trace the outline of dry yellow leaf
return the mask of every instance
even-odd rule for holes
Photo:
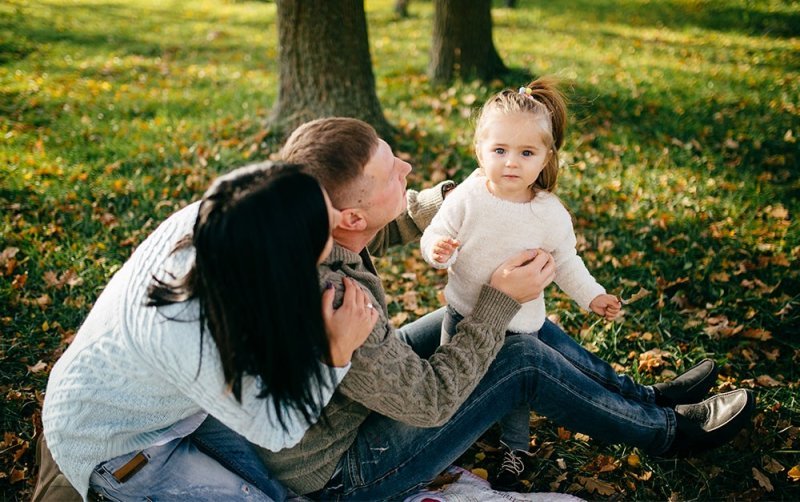
[[[488,472],[486,469],[482,468],[475,468],[471,470],[472,474],[473,474],[485,480],[488,480]]]

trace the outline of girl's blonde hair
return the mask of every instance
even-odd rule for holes
[[[536,121],[545,137],[545,144],[549,141],[550,151],[544,168],[532,186],[534,190],[541,189],[552,193],[556,186],[559,164],[558,152],[563,144],[567,118],[567,110],[565,98],[559,90],[555,79],[551,77],[542,77],[531,82],[517,91],[508,89],[499,92],[491,97],[485,102],[477,119],[474,140],[476,151],[488,121],[486,117],[492,113],[509,114],[523,112],[531,113]]]

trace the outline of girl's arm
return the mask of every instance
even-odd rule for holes
[[[379,256],[383,255],[390,246],[409,243],[418,239],[439,209],[444,199],[444,194],[454,187],[455,183],[451,181],[444,181],[433,187],[419,191],[407,190],[407,210],[392,222],[379,231],[368,245],[368,249],[372,255]]]
[[[552,253],[556,266],[556,273],[555,282],[566,293],[583,309],[590,311],[590,303],[598,296],[606,293],[605,288],[597,282],[587,268],[584,262],[578,254],[576,249],[577,241],[573,228],[571,217],[565,208],[558,201],[558,216],[554,218],[562,230],[560,233],[554,233],[554,238],[551,244]]]
[[[457,239],[465,214],[465,205],[468,198],[464,196],[467,187],[462,187],[453,191],[444,202],[441,208],[424,232],[420,241],[420,249],[424,260],[436,269],[445,269],[455,263],[458,255],[458,248],[461,244]]]

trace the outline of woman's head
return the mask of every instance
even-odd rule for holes
[[[201,326],[207,324],[220,354],[225,378],[237,399],[241,398],[241,384],[243,375],[256,375],[261,378],[262,390],[261,397],[269,396],[276,406],[293,405],[315,416],[314,397],[310,390],[314,381],[322,382],[320,362],[329,359],[329,348],[321,312],[321,296],[316,265],[330,252],[330,230],[337,224],[335,212],[317,181],[294,165],[264,163],[238,169],[217,179],[202,197],[191,241],[196,254],[194,267],[186,280],[190,296],[197,298],[200,304]],[[158,283],[151,290],[151,304],[168,303],[157,301]]]
[[[540,78],[517,90],[506,89],[494,95],[486,101],[477,120],[474,142],[476,152],[480,151],[481,145],[493,124],[511,117],[516,122],[520,122],[520,117],[530,117],[525,122],[530,129],[534,130],[548,150],[544,167],[531,188],[553,191],[556,185],[559,165],[558,152],[563,144],[566,124],[566,102],[552,79]]]

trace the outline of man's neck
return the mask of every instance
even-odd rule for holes
[[[355,232],[337,231],[335,230],[333,234],[334,241],[339,245],[355,253],[360,253],[378,233],[376,232]]]

